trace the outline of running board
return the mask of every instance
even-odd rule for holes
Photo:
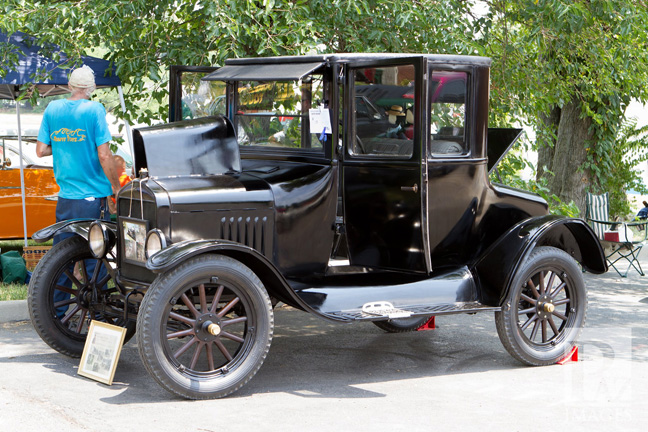
[[[392,272],[381,272],[356,274],[343,272],[314,281],[308,282],[289,281],[293,289],[300,299],[317,313],[335,321],[353,321],[364,320],[371,321],[459,313],[471,313],[483,311],[500,311],[501,307],[485,306],[480,303],[475,282],[469,270],[466,266],[436,273],[432,277],[424,275],[408,275]]]
[[[442,305],[416,306],[393,308],[382,310],[367,311],[367,308],[356,310],[348,310],[336,312],[330,312],[326,314],[338,320],[353,321],[380,321],[413,317],[445,315],[463,313],[492,312],[502,311],[500,307],[485,306],[477,302],[469,302],[465,303],[459,303]]]

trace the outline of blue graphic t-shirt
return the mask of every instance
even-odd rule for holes
[[[45,110],[38,136],[38,140],[52,147],[55,179],[60,188],[59,196],[69,199],[80,199],[92,197],[99,198],[108,196],[112,194],[111,184],[104,173],[98,157],[97,147],[110,141],[111,137],[106,119],[106,113],[103,105],[97,102],[81,99],[83,100],[57,100],[50,103]]]

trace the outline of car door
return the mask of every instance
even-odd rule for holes
[[[425,236],[422,220],[424,210],[422,167],[422,150],[420,129],[414,126],[423,124],[421,110],[425,98],[423,76],[425,58],[402,58],[395,60],[352,63],[347,66],[345,101],[346,124],[344,153],[341,157],[344,218],[347,235],[350,265],[421,273],[430,271],[424,240]],[[384,112],[382,119],[374,118],[375,126],[371,128],[364,127],[362,116],[358,115],[358,99],[366,100]]]

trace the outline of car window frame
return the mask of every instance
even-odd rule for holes
[[[321,147],[309,148],[293,148],[277,146],[247,146],[239,145],[240,154],[242,158],[258,158],[284,160],[306,160],[316,162],[321,162],[330,161],[332,154],[332,149],[335,145],[337,128],[334,123],[339,115],[333,110],[334,104],[333,98],[337,97],[333,93],[337,88],[333,79],[330,65],[323,64],[320,68],[314,70],[306,75],[321,75],[323,85],[322,96],[329,110],[329,114],[331,118],[332,134],[327,134],[327,140]],[[231,81],[226,83],[228,84],[228,92],[231,98],[231,105],[232,109],[228,116],[236,128],[238,127],[235,118],[235,114],[238,107],[238,81]],[[276,80],[273,82],[278,82],[282,80]]]
[[[347,90],[344,102],[347,114],[347,125],[344,137],[344,156],[345,160],[398,162],[412,162],[419,163],[423,155],[421,127],[415,126],[425,120],[422,115],[425,97],[424,71],[426,70],[424,57],[407,57],[399,58],[352,62],[347,65],[346,72],[346,86]],[[355,99],[357,95],[355,89],[355,70],[359,69],[375,67],[404,66],[409,65],[413,66],[415,71],[414,90],[414,133],[412,147],[412,154],[408,156],[371,154],[357,154],[352,151],[356,134]]]
[[[425,142],[427,158],[433,160],[439,160],[450,159],[455,160],[472,158],[473,154],[472,144],[469,140],[470,134],[470,113],[473,105],[472,84],[473,75],[472,69],[451,67],[437,64],[428,64],[427,70],[428,80],[428,91],[426,103],[426,132]],[[431,127],[431,121],[430,117],[432,110],[432,101],[436,87],[430,85],[434,71],[466,73],[465,89],[466,93],[465,98],[463,136],[462,136],[464,151],[461,153],[435,153],[431,152],[432,135],[430,131]]]

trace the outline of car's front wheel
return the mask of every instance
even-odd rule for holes
[[[237,390],[250,380],[260,368],[269,350],[273,333],[274,320],[271,301],[262,283],[250,269],[238,261],[228,257],[216,255],[206,255],[190,259],[168,273],[160,275],[149,288],[142,303],[138,317],[139,335],[138,342],[140,357],[151,376],[166,390],[182,397],[192,399],[203,399],[223,397]]]
[[[121,312],[124,306],[123,297],[116,287],[108,270],[110,259],[97,260],[92,257],[86,240],[78,236],[74,236],[57,243],[40,261],[33,274],[29,286],[28,305],[32,322],[39,336],[51,347],[61,353],[73,357],[80,357],[83,351],[91,320],[97,320],[127,328],[125,343],[135,334],[135,322],[124,320]]]
[[[543,365],[554,364],[569,354],[573,348],[585,322],[587,303],[587,294],[581,271],[575,260],[568,253],[553,247],[539,247],[531,253],[515,277],[503,310],[495,313],[496,325],[499,337],[507,351],[520,362],[530,365]]]

